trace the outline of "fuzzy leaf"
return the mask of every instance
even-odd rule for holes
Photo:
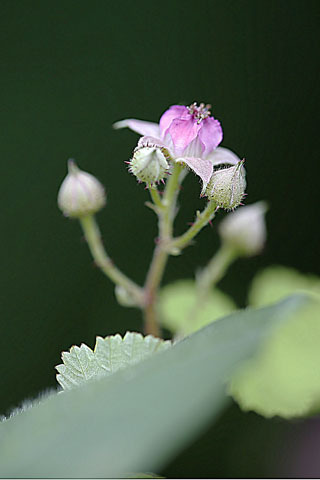
[[[173,333],[182,333],[187,335],[196,331],[221,317],[230,313],[236,309],[236,305],[230,297],[216,288],[210,292],[209,299],[196,310],[194,309],[196,300],[196,286],[194,281],[190,280],[181,280],[165,286],[161,291],[160,298],[160,305],[161,323]]]
[[[133,364],[137,363],[146,357],[156,352],[164,350],[172,345],[171,341],[164,341],[151,335],[144,337],[141,334],[133,332],[127,332],[123,338],[118,334],[113,336],[101,337],[97,337],[94,352],[85,343],[80,346],[72,346],[69,352],[63,352],[62,355],[63,364],[56,366],[58,373],[57,380],[65,390],[73,388],[82,384],[89,380],[112,374],[118,370]]]

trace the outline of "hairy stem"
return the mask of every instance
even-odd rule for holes
[[[196,279],[197,295],[194,304],[190,310],[184,327],[185,331],[188,331],[188,326],[192,326],[208,300],[211,289],[218,283],[225,274],[230,265],[237,257],[236,251],[228,246],[223,245],[212,258],[204,269],[196,275]],[[184,334],[182,330],[181,334]]]
[[[149,189],[150,195],[155,206],[161,210],[163,207],[162,201],[159,193],[156,187],[150,187]]]
[[[152,334],[156,336],[160,336],[159,324],[157,320],[156,309],[157,295],[158,291],[169,255],[167,247],[172,238],[173,223],[175,215],[176,203],[179,190],[179,179],[182,168],[179,164],[175,164],[172,174],[167,183],[161,207],[158,212],[159,220],[159,237],[157,245],[155,249],[150,267],[147,276],[144,289],[145,295],[144,313],[145,329],[145,333]]]
[[[127,291],[138,306],[142,306],[143,300],[143,290],[116,267],[106,252],[101,239],[101,235],[99,227],[93,215],[88,215],[80,218],[80,223],[82,228],[91,253],[96,263],[105,275],[111,279],[115,284],[123,287]]]
[[[200,300],[205,299],[208,295],[213,286],[217,284],[225,274],[227,270],[230,265],[237,257],[236,251],[232,248],[226,245],[222,245],[206,266],[197,276],[196,281],[197,279],[198,296]]]
[[[190,228],[182,235],[172,240],[170,244],[171,248],[180,250],[186,247],[191,241],[199,232],[206,225],[215,217],[215,213],[217,209],[217,205],[213,201],[209,201],[205,209],[200,214],[198,211],[196,220]]]

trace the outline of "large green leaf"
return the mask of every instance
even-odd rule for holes
[[[305,297],[298,296],[289,298],[277,305],[263,309],[240,311],[213,323],[165,351],[110,375],[88,383],[78,388],[51,396],[36,406],[0,424],[0,477],[121,477],[131,472],[160,471],[164,465],[196,436],[221,409],[225,402],[224,382],[241,362],[251,356],[274,327],[286,319],[305,302]]]
[[[57,380],[64,389],[70,389],[93,379],[112,374],[120,369],[139,362],[143,359],[152,354],[164,350],[172,345],[171,341],[164,341],[151,335],[144,337],[139,333],[133,332],[127,332],[123,339],[119,334],[103,338],[97,336],[94,351],[83,343],[80,347],[76,346],[72,346],[69,352],[63,352],[62,357],[63,363],[55,367],[58,371]]]
[[[253,282],[249,297],[253,304],[258,305],[274,302],[288,293],[300,291],[308,292],[313,295],[314,300],[307,309],[302,310],[271,335],[259,355],[239,372],[231,384],[230,392],[244,410],[253,410],[265,416],[270,417],[277,415],[287,418],[309,414],[320,402],[320,302],[317,298],[316,292],[320,292],[320,279],[312,275],[303,275],[292,269],[277,266],[269,268],[257,275]]]
[[[230,313],[236,309],[236,305],[230,297],[216,288],[210,292],[206,301],[202,301],[200,307],[195,308],[197,299],[196,283],[191,280],[180,280],[166,286],[161,290],[159,306],[160,310],[162,324],[173,333],[182,333],[187,335],[196,331],[221,317]]]

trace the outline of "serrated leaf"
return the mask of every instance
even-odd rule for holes
[[[249,298],[256,305],[260,305],[275,301],[286,293],[294,291],[303,291],[312,293],[315,299],[308,308],[301,311],[272,335],[257,357],[238,373],[231,385],[230,392],[234,398],[244,410],[252,410],[267,417],[278,415],[287,418],[307,415],[313,410],[315,405],[320,404],[320,302],[316,300],[316,292],[320,290],[320,281],[318,277],[309,275],[305,276],[292,269],[281,267],[273,267],[265,270],[254,279]]]
[[[204,430],[225,404],[225,381],[239,364],[252,355],[274,327],[288,318],[306,300],[301,297],[293,297],[273,306],[262,309],[240,311],[217,321],[157,355],[150,356],[148,360],[118,371],[113,374],[88,383],[82,387],[49,397],[40,404],[0,424],[0,477],[113,478],[124,476],[129,472],[158,471]]]
[[[172,341],[164,341],[151,335],[144,337],[140,334],[135,332],[127,332],[123,338],[118,334],[102,338],[97,336],[94,351],[84,344],[80,346],[72,346],[69,352],[63,352],[62,357],[63,363],[55,367],[59,373],[56,379],[65,390],[73,388],[93,379],[112,374],[118,370],[139,362],[143,359],[156,352],[163,351],[172,345]]]
[[[197,298],[195,281],[190,280],[180,280],[164,287],[161,291],[159,305],[162,325],[174,333],[178,333],[182,332],[187,335],[196,331],[214,321],[236,310],[236,305],[230,297],[216,288],[211,291],[206,302],[202,302],[201,308],[195,308]]]

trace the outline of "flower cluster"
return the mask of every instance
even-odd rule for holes
[[[223,137],[222,128],[219,121],[212,116],[209,105],[193,103],[190,107],[179,105],[173,105],[161,116],[159,124],[135,119],[127,119],[115,123],[114,128],[118,129],[127,127],[143,136],[139,140],[130,164],[130,171],[136,176],[138,180],[150,185],[164,179],[170,168],[170,164],[179,163],[191,169],[203,182],[202,194],[211,197],[212,189],[207,190],[217,167],[231,167],[236,165],[241,161],[234,153],[227,149],[219,146]],[[241,171],[244,177],[244,170],[242,166]],[[238,198],[242,198],[243,191]],[[230,209],[238,205],[231,205]]]
[[[194,103],[188,107],[181,105],[174,105],[164,112],[160,119],[159,124],[135,119],[128,119],[120,121],[114,124],[115,129],[128,127],[141,135],[129,164],[129,171],[136,177],[139,182],[145,182],[149,188],[165,179],[176,163],[192,170],[202,180],[202,190],[201,195],[205,196],[219,208],[232,210],[242,203],[246,185],[244,163],[231,150],[219,146],[223,137],[222,129],[219,121],[212,116],[209,105]],[[60,189],[58,201],[59,206],[66,216],[79,217],[94,213],[105,205],[105,192],[100,182],[91,175],[78,169],[73,161],[69,161],[69,173]]]

